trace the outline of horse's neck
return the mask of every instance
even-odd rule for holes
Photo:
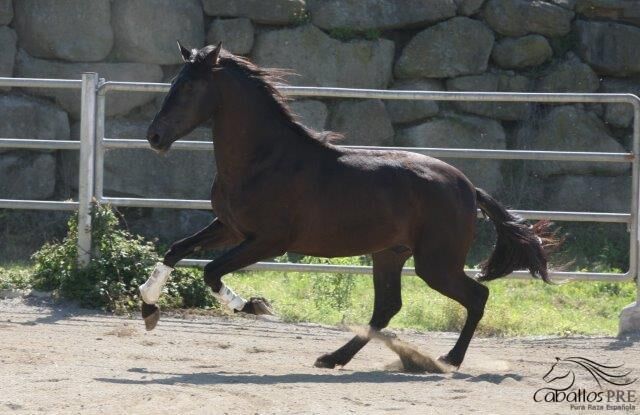
[[[258,95],[254,97],[241,90],[223,94],[221,107],[214,117],[214,143],[217,172],[219,180],[229,183],[238,183],[252,174],[256,169],[255,163],[264,157],[266,153],[278,152],[285,146],[291,132],[286,126],[281,116],[273,106],[269,105],[268,98]]]

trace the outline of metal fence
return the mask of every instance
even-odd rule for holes
[[[0,78],[0,87],[25,88],[41,88],[74,89],[79,90],[81,97],[81,112],[80,141],[62,140],[47,140],[0,138],[0,149],[59,150],[76,150],[80,152],[79,163],[79,184],[78,201],[52,201],[0,199],[0,208],[19,209],[54,210],[78,210],[78,259],[79,265],[83,266],[89,263],[91,247],[91,217],[90,212],[93,193],[93,185],[95,133],[95,108],[98,84],[98,73],[84,73],[81,80],[41,79],[19,78]]]
[[[455,101],[566,103],[627,103],[634,107],[633,151],[628,153],[514,150],[388,147],[365,147],[371,149],[393,149],[417,152],[440,158],[520,160],[621,163],[632,164],[631,213],[545,211],[519,210],[512,211],[527,219],[545,219],[560,221],[626,223],[631,234],[629,251],[630,265],[626,273],[570,272],[551,272],[550,277],[563,280],[573,279],[581,280],[623,281],[633,279],[637,272],[638,250],[638,160],[636,156],[640,148],[640,99],[634,95],[628,94],[509,93],[501,92],[445,92],[378,90],[335,88],[301,87],[286,86],[279,89],[287,96],[298,97]],[[104,195],[104,155],[106,150],[148,148],[147,140],[118,139],[105,137],[105,102],[107,93],[130,92],[150,92],[163,93],[169,90],[170,84],[153,83],[105,82],[99,86],[97,105],[96,132],[96,171],[95,198],[101,202],[110,203],[114,206],[183,209],[210,209],[210,200],[161,199],[108,197]],[[291,272],[312,272],[372,274],[372,267],[358,266],[261,262],[246,269]],[[178,141],[172,146],[172,150],[187,151],[211,151],[211,144],[207,142],[189,141]],[[208,260],[184,259],[178,264],[185,266],[204,266]],[[529,278],[529,273],[522,271],[512,273],[511,278]],[[415,269],[407,267],[402,271],[406,275],[415,275]],[[466,269],[471,276],[479,273],[478,269]],[[364,148],[357,146],[346,146],[354,148]]]
[[[560,221],[626,223],[630,232],[629,269],[623,273],[569,272],[551,272],[550,277],[558,279],[621,281],[632,280],[638,272],[638,226],[639,167],[637,154],[640,154],[640,98],[630,94],[531,93],[398,91],[337,88],[294,87],[280,87],[284,94],[295,97],[455,101],[494,102],[579,103],[624,103],[634,106],[633,151],[626,153],[519,150],[383,147],[366,147],[407,150],[442,158],[623,163],[632,164],[631,212],[627,213],[550,211],[519,210],[513,211],[527,219],[545,219]],[[210,200],[200,200],[108,197],[104,195],[104,155],[108,149],[125,149],[148,148],[146,140],[131,140],[105,137],[105,107],[107,94],[122,92],[167,92],[170,84],[157,83],[106,82],[93,73],[87,73],[79,80],[57,80],[0,78],[0,86],[79,89],[82,95],[81,112],[81,141],[0,139],[0,148],[31,149],[80,150],[79,201],[41,201],[0,199],[0,208],[25,209],[79,210],[79,263],[86,264],[89,260],[91,219],[89,213],[92,197],[101,202],[123,207],[186,209],[210,209]],[[260,262],[246,269],[291,272],[330,272],[358,274],[372,274],[372,267],[332,265]],[[179,141],[171,148],[180,151],[211,151],[211,142]],[[189,266],[203,266],[207,260],[185,259],[178,265]],[[528,272],[515,272],[511,278],[528,278]],[[403,269],[404,275],[415,275],[414,268]],[[479,270],[468,269],[469,275],[475,275]]]

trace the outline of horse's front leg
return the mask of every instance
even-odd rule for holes
[[[166,253],[162,262],[157,264],[150,277],[140,288],[141,296],[143,300],[141,309],[145,324],[147,330],[152,330],[157,325],[160,315],[159,308],[156,304],[164,286],[175,264],[188,255],[203,249],[211,250],[238,243],[242,240],[216,218],[214,221],[205,228],[191,236],[174,243]]]
[[[263,298],[251,298],[247,300],[236,294],[222,282],[222,277],[227,274],[238,270],[262,260],[284,254],[286,250],[277,243],[272,240],[252,239],[247,239],[238,245],[205,266],[204,273],[204,277],[205,281],[212,289],[219,301],[235,311],[240,311],[253,314],[272,314],[268,302]]]
[[[214,250],[226,246],[237,244],[241,242],[242,238],[238,236],[216,218],[213,222],[203,229],[193,235],[173,243],[169,250],[164,254],[163,264],[169,267],[174,267],[176,263],[190,254],[202,250]]]

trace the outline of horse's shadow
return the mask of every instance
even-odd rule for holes
[[[517,374],[511,373],[504,374],[490,373],[482,374],[475,376],[461,372],[457,372],[452,375],[452,379],[458,379],[465,380],[469,382],[487,382],[495,384],[501,384],[504,380],[511,379],[517,381],[521,381],[523,378],[523,376]]]
[[[352,372],[341,374],[326,374],[298,373],[278,375],[261,375],[250,372],[229,372],[177,373],[150,371],[144,368],[131,368],[127,372],[135,373],[167,376],[162,378],[140,379],[94,378],[99,382],[135,385],[147,385],[152,384],[169,385],[182,384],[205,385],[244,384],[258,385],[320,383],[332,384],[375,383],[436,382],[446,380],[449,376],[437,374],[410,374],[386,371],[358,372]],[[452,378],[475,382],[480,381],[487,381],[498,384],[508,378],[520,380],[521,376],[513,374],[498,375],[492,373],[490,377],[483,375],[476,377],[467,374],[455,373]]]
[[[605,348],[607,350],[622,350],[634,346],[638,343],[640,343],[640,335],[631,335],[629,336],[620,338],[616,338],[609,343]]]
[[[48,315],[38,317],[31,320],[15,323],[24,326],[33,326],[41,324],[56,324],[79,316],[90,317],[100,317],[106,314],[100,311],[85,309],[78,306],[75,302],[65,301],[57,301],[47,297],[26,296],[23,300],[25,304],[34,307],[43,308],[48,309],[49,313]]]

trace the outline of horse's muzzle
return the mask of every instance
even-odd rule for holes
[[[163,154],[167,152],[171,146],[171,141],[169,141],[169,144],[163,144],[168,140],[163,140],[161,133],[150,127],[147,133],[147,140],[153,150],[160,154]]]
[[[159,147],[160,143],[160,135],[156,133],[153,134],[148,136],[147,139],[152,148],[156,149]]]

